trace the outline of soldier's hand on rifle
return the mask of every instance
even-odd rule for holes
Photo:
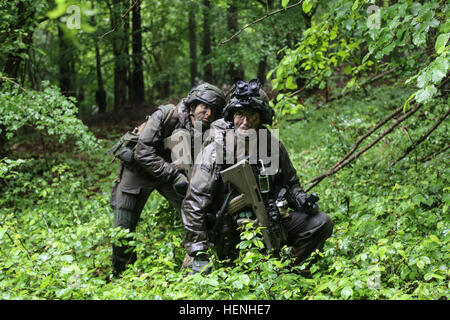
[[[172,180],[172,185],[174,190],[178,193],[183,196],[186,194],[188,186],[188,180],[186,176],[182,173],[179,171],[178,170],[175,174],[173,179]]]
[[[319,199],[319,198],[316,194],[316,193],[309,194],[303,193],[301,193],[297,195],[295,200],[298,208],[302,210],[306,213],[310,215],[313,215],[318,213],[319,211],[319,207],[317,203]]]

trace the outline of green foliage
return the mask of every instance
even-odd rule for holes
[[[404,0],[382,8],[376,7],[373,15],[367,1],[351,1],[343,0],[329,4],[326,12],[312,21],[312,26],[302,33],[302,38],[294,49],[284,48],[284,56],[277,67],[268,74],[268,78],[275,74],[271,84],[278,90],[297,90],[296,79],[304,79],[303,85],[310,88],[315,87],[325,89],[330,82],[336,82],[336,69],[341,68],[347,77],[343,91],[359,89],[361,85],[367,78],[367,74],[375,69],[377,73],[390,67],[414,74],[405,82],[406,86],[416,77],[418,90],[410,97],[421,103],[430,101],[437,92],[436,87],[446,75],[448,71],[448,4],[441,6],[439,1],[428,1],[423,4]],[[290,114],[296,105],[296,101],[282,101],[285,96],[277,98],[280,102],[276,105],[280,115]],[[435,53],[430,55],[427,45],[432,40]]]
[[[426,157],[446,141],[447,124],[436,133],[435,142],[430,142],[414,151],[409,158],[388,169],[388,163],[397,157],[406,146],[426,131],[416,120],[410,120],[405,126],[410,133],[396,132],[383,144],[364,155],[350,168],[341,170],[337,175],[318,185],[314,191],[321,195],[320,207],[323,211],[331,214],[335,225],[334,235],[327,242],[322,257],[311,270],[316,281],[308,298],[371,299],[436,299],[442,297],[448,298],[448,282],[449,271],[447,262],[449,249],[448,190],[448,162],[443,155],[431,160]],[[365,99],[361,96],[344,98],[322,110],[304,112],[307,119],[282,130],[280,137],[289,150],[297,149],[296,155],[292,158],[302,180],[306,181],[329,168],[349,150],[357,137],[367,130],[371,119],[380,119],[389,112],[389,106],[401,103],[409,95],[409,91],[402,92],[395,88],[382,87],[375,90]],[[448,99],[441,99],[434,102],[435,109],[426,112],[425,127],[433,123],[448,106]],[[329,119],[334,110],[338,111],[340,116]]]
[[[43,14],[48,8],[47,1],[41,1],[21,0],[22,4],[20,5],[16,3],[13,6],[10,1],[4,0],[0,0],[0,30],[2,31],[0,34],[0,41],[2,45],[0,48],[0,66],[3,68],[7,55],[18,56],[25,59],[29,57],[29,53],[27,50],[30,43],[29,39],[38,23],[36,18]],[[18,11],[19,6],[23,11],[22,15]]]
[[[8,140],[15,136],[22,127],[31,127],[45,134],[56,137],[56,141],[64,144],[69,137],[76,139],[75,144],[80,150],[93,149],[97,146],[94,136],[89,132],[87,128],[76,116],[78,110],[75,104],[75,99],[72,97],[67,98],[60,93],[59,89],[44,82],[42,91],[27,90],[10,83],[5,83],[0,92],[0,103],[2,107],[0,110],[0,128],[4,128]]]
[[[48,167],[43,158],[17,162],[7,160],[8,172],[0,171],[6,182],[0,201],[2,216],[0,227],[0,296],[4,299],[294,299],[448,299],[449,205],[449,176],[448,162],[442,154],[423,162],[419,161],[442,146],[448,128],[447,123],[435,133],[435,143],[429,142],[394,167],[387,169],[387,165],[409,142],[409,136],[400,131],[356,161],[352,168],[343,169],[335,176],[325,180],[314,191],[320,195],[320,209],[329,214],[335,224],[334,232],[322,251],[314,254],[318,259],[307,272],[305,264],[293,268],[288,248],[283,248],[281,259],[261,253],[261,233],[249,224],[241,234],[238,257],[235,262],[212,260],[213,270],[209,276],[193,275],[187,277],[181,267],[184,255],[182,222],[179,216],[159,194],[153,193],[143,211],[136,233],[112,228],[112,211],[109,207],[109,193],[118,168],[117,163],[112,165],[104,153],[114,143],[116,136],[109,141],[100,140],[100,149],[88,154],[59,153],[53,156]],[[332,165],[351,145],[356,137],[389,111],[391,104],[402,103],[412,92],[389,87],[374,88],[371,96],[349,95],[327,107],[312,111],[308,107],[302,111],[307,120],[294,123],[281,122],[280,137],[287,149],[302,181],[306,181]],[[112,278],[110,261],[111,243],[123,239],[136,247],[138,259],[120,278]],[[432,124],[449,103],[441,98],[425,116],[424,125]],[[423,134],[423,127],[413,120],[406,124],[413,139]]]

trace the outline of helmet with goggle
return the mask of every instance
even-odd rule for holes
[[[261,88],[261,82],[257,79],[252,79],[247,83],[240,79],[237,79],[235,86],[235,90],[231,96],[230,100],[224,110],[224,120],[232,122],[233,118],[235,112],[240,109],[249,109],[259,112],[261,119],[261,123],[271,125],[274,112],[270,106],[268,96]]]

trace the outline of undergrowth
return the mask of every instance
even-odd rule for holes
[[[314,190],[320,196],[319,207],[333,219],[335,227],[323,250],[314,254],[318,259],[308,271],[305,266],[291,267],[288,248],[283,248],[282,259],[263,255],[259,250],[258,230],[249,229],[243,231],[239,258],[232,264],[214,259],[212,274],[187,276],[180,268],[184,257],[182,224],[180,217],[158,193],[153,193],[143,211],[140,222],[130,244],[135,245],[139,260],[118,279],[111,276],[111,244],[128,231],[112,228],[112,211],[109,205],[109,194],[119,166],[104,154],[121,133],[108,133],[95,152],[74,154],[70,148],[30,157],[30,150],[16,149],[14,162],[3,160],[0,175],[2,182],[0,233],[0,299],[449,299],[449,230],[448,207],[450,203],[448,153],[439,151],[448,144],[448,122],[444,124],[404,159],[390,168],[389,163],[394,160],[435,121],[448,106],[448,100],[441,98],[425,106],[422,111],[338,173],[322,181]],[[302,120],[280,122],[280,139],[285,145],[301,180],[305,182],[329,168],[350,149],[355,140],[406,99],[411,92],[393,87],[381,87],[372,89],[370,96],[349,95],[332,103],[313,106],[306,101],[306,109],[293,116]]]

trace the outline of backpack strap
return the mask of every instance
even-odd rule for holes
[[[162,124],[163,132],[164,133],[169,132],[169,134],[173,131],[178,120],[178,112],[176,106],[172,104],[168,104],[170,105],[163,105],[158,108],[163,112],[163,116],[164,120]],[[133,134],[134,133],[138,135],[142,132],[148,120],[150,119],[151,115],[148,115],[146,118],[145,122],[144,122],[133,130]],[[166,130],[166,128],[168,129],[170,130]]]
[[[171,107],[171,108],[168,112],[162,125],[163,136],[164,138],[170,136],[174,130],[177,123],[178,123],[179,119],[178,111],[176,106],[174,105],[167,105]]]

